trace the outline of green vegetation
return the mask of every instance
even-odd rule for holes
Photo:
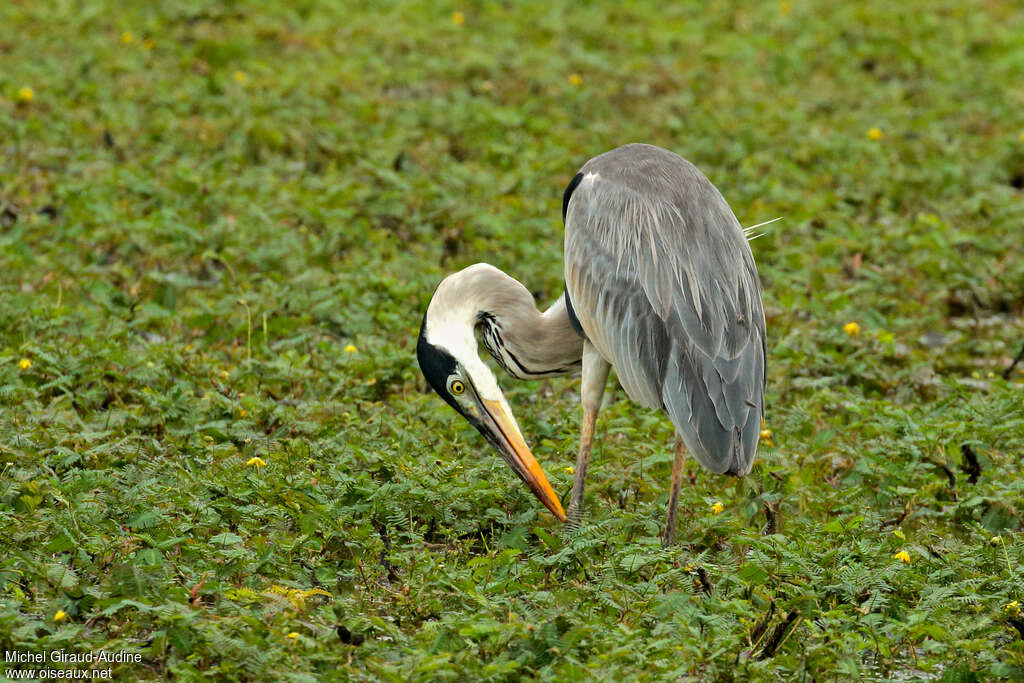
[[[115,678],[477,680],[872,678],[968,680],[1024,676],[1024,479],[1024,371],[1000,376],[1024,341],[1024,15],[1010,2],[650,3],[385,3],[137,2],[9,0],[0,4],[0,606],[0,649],[138,651],[143,663],[115,665]],[[753,246],[764,284],[770,351],[767,427],[773,434],[750,478],[713,477],[689,462],[676,547],[659,546],[672,465],[668,421],[611,391],[588,480],[587,525],[566,534],[473,430],[426,388],[414,360],[415,335],[431,291],[446,273],[485,260],[520,278],[546,303],[561,293],[561,190],[586,158],[628,141],[649,141],[689,157],[718,185],[745,226],[783,215]],[[502,377],[511,405],[557,491],[567,496],[578,435],[578,381],[518,382]]]

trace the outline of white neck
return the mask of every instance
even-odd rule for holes
[[[578,373],[581,365],[583,340],[572,327],[563,297],[542,313],[537,309],[531,294],[521,283],[489,264],[479,263],[449,276],[439,286],[427,310],[427,337],[430,342],[448,348],[451,352],[475,350],[474,329],[479,328],[482,340],[490,353],[506,371],[516,378],[527,379]]]

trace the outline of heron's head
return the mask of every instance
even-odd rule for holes
[[[562,506],[540,466],[526,444],[518,425],[492,371],[480,358],[474,333],[480,301],[471,294],[473,287],[473,266],[451,276],[442,282],[431,301],[422,323],[417,346],[418,361],[425,378],[440,396],[478,430],[545,506],[562,522],[566,519]]]

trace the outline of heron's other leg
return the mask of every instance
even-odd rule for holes
[[[682,439],[677,432],[675,438],[675,453],[673,465],[672,478],[664,540],[664,546],[671,546],[674,542],[678,503],[682,479],[686,450]]]
[[[567,513],[568,524],[570,528],[578,528],[582,519],[582,507],[585,479],[589,462],[595,426],[601,403],[610,366],[589,342],[584,342],[582,364],[581,401],[583,409],[583,416],[579,450],[575,470],[574,483]]]

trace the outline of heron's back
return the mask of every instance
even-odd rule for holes
[[[765,325],[759,281],[750,248],[740,225],[721,194],[695,166],[675,154],[651,145],[626,145],[587,161],[566,193],[565,273],[567,292],[584,333],[605,359],[614,366],[620,382],[633,401],[665,410],[695,457],[711,471],[743,475],[752,467],[763,413],[765,374]]]

